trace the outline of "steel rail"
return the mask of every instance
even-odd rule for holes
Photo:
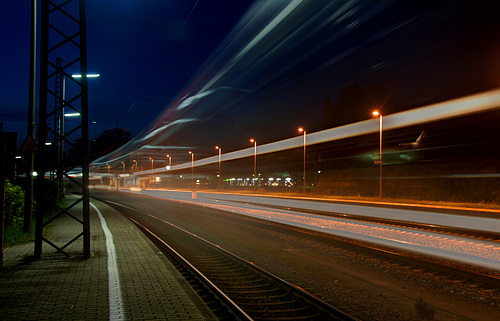
[[[180,254],[171,247],[164,241],[144,226],[135,220],[127,216],[127,218],[133,222],[145,235],[149,238],[164,252],[168,252],[170,260],[175,260],[178,264],[176,264],[177,270],[181,269],[180,264],[184,269],[189,271],[189,276],[197,280],[196,284],[203,287],[205,289],[211,294],[212,298],[218,300],[222,306],[226,309],[228,314],[229,314],[235,317],[231,319],[246,321],[254,320],[247,314],[233,301],[214,284],[207,278],[194,266],[189,262]],[[211,307],[213,312],[220,311],[220,307],[213,308],[213,303]],[[221,317],[220,312],[218,314],[219,319],[223,319],[226,317]],[[180,271],[186,278],[186,273]],[[193,285],[193,280],[191,280],[190,284]]]
[[[189,242],[184,241],[176,242],[170,231],[168,243],[157,236],[147,228],[127,215],[127,211],[131,211],[147,215],[153,218],[159,219],[153,215],[144,212],[118,203],[102,200],[115,208],[119,207],[126,210],[121,212],[135,224],[166,254],[171,261],[176,261],[183,266],[174,265],[181,270],[187,268],[201,283],[222,300],[225,307],[231,311],[235,310],[235,315],[242,320],[283,320],[283,314],[290,313],[286,320],[301,320],[305,318],[311,320],[342,320],[355,321],[360,319],[355,318],[323,301],[297,286],[288,282],[223,248],[167,221],[159,220],[185,236],[197,241],[197,245],[190,248],[199,253],[192,254],[190,258],[186,258],[186,248],[181,255],[178,247]],[[253,275],[247,281],[254,284],[224,290],[219,287],[227,280],[239,282],[244,276],[238,280],[228,277],[231,273],[239,274],[234,270],[250,270]],[[211,269],[215,270],[215,276],[206,276],[206,271]],[[225,261],[214,252],[229,258],[229,261]],[[197,266],[199,264],[205,266],[205,273]],[[250,298],[258,300],[252,303],[244,301]],[[212,260],[216,267],[206,267]],[[196,260],[203,263],[192,263]],[[284,303],[283,298],[288,295]],[[279,304],[280,308],[273,308]],[[295,312],[299,316],[292,316]],[[246,308],[241,307],[242,303]]]

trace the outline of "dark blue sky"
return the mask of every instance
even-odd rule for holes
[[[99,124],[91,126],[91,136],[96,136],[106,129],[124,127],[134,135],[141,134],[133,149],[146,145],[164,147],[159,153],[176,148],[185,156],[185,149],[195,149],[198,155],[212,155],[214,145],[223,145],[225,151],[248,147],[248,138],[255,137],[261,143],[294,136],[298,126],[305,126],[309,132],[326,128],[324,106],[329,103],[339,123],[369,118],[371,106],[349,106],[350,100],[341,96],[345,87],[361,88],[359,96],[378,85],[386,94],[381,106],[385,114],[417,107],[493,88],[500,87],[500,4],[496,1],[212,1],[205,0],[147,1],[107,1],[87,0],[88,50],[88,70],[102,74],[100,78],[89,81],[89,117]],[[1,52],[0,121],[4,123],[4,131],[18,131],[20,142],[24,138],[27,106],[29,37],[29,1],[17,1],[3,5],[0,20],[3,48]]]
[[[103,130],[115,127],[123,127],[135,134],[152,120],[183,87],[223,40],[244,13],[252,1],[248,0],[234,1],[179,0],[173,1],[154,0],[142,1],[107,1],[87,0],[88,64],[89,73],[94,72],[102,74],[100,79],[92,79],[89,85],[90,119],[99,122],[91,127],[91,135],[99,135]],[[2,46],[0,53],[1,78],[0,83],[0,120],[4,126],[4,131],[18,132],[18,143],[26,136],[30,25],[30,0],[2,2],[0,13],[0,31]],[[38,10],[42,6],[38,1]]]

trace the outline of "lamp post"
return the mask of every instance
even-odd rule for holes
[[[254,193],[256,190],[256,184],[255,179],[257,178],[256,171],[256,162],[257,148],[257,144],[256,140],[252,138],[251,140],[250,138],[250,142],[254,143],[254,175],[253,179]]]
[[[171,156],[170,155],[166,155],[166,156],[169,160],[168,166],[165,168],[168,170],[170,170],[171,166]]]
[[[57,132],[58,140],[57,149],[57,177],[59,188],[58,192],[60,197],[64,197],[63,180],[63,172],[62,168],[64,167],[64,141],[66,136],[64,127],[65,125],[65,117],[70,117],[81,116],[80,112],[65,113],[65,109],[66,105],[74,109],[71,105],[70,101],[67,105],[66,98],[66,76],[62,75],[59,80],[56,79],[56,88],[59,84],[61,87],[60,98],[57,98],[56,105],[59,101],[60,105],[60,110],[59,115],[55,114],[57,126],[55,125]],[[87,78],[97,77],[101,76],[98,74],[87,74]],[[58,68],[59,68],[62,60],[60,57],[56,57]],[[72,78],[81,78],[83,75],[71,75]]]
[[[383,122],[383,118],[382,114],[378,111],[373,111],[372,114],[375,117],[379,116],[379,158],[376,162],[375,160],[376,165],[378,162],[379,166],[379,197],[382,198],[382,138]]]
[[[137,161],[134,159],[131,166],[131,174],[134,175],[134,167],[135,165],[135,170],[137,170]],[[136,185],[137,181],[135,175],[133,178],[134,182],[134,186]]]
[[[189,154],[191,154],[191,166],[192,164],[191,168],[192,170],[191,181],[191,188],[193,192],[194,188],[194,153],[191,151],[189,151]]]
[[[214,148],[218,150],[218,170],[217,174],[218,178],[218,188],[220,191],[221,185],[221,148],[218,146],[217,146]]]
[[[121,163],[122,167],[122,174],[125,174],[125,162],[122,161]],[[116,190],[119,190],[119,178],[117,175],[116,180]],[[125,187],[125,177],[123,177],[123,187]]]
[[[110,164],[106,164],[107,166],[108,177],[109,177],[110,171]],[[112,179],[110,178],[109,186],[112,186]]]
[[[153,158],[150,157],[149,159],[151,160],[151,173],[153,173],[154,169],[153,168],[154,162]]]
[[[303,192],[305,195],[306,191],[306,131],[301,126],[298,130],[299,132],[303,132]]]

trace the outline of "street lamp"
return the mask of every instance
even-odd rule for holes
[[[166,155],[166,156],[169,160],[169,163],[167,167],[166,165],[166,169],[169,170],[170,170],[171,166],[171,156],[170,155]]]
[[[254,193],[256,190],[255,180],[257,176],[256,175],[256,162],[257,148],[257,144],[256,140],[252,138],[251,140],[250,138],[250,142],[254,143],[254,179],[253,177]]]
[[[154,162],[153,158],[150,157],[149,159],[151,160],[151,172],[152,174],[154,170],[153,167]]]
[[[221,148],[218,146],[217,146],[214,148],[218,150],[218,174],[219,182],[218,180],[219,189],[220,191],[221,185]]]
[[[383,118],[382,114],[378,111],[373,111],[372,114],[375,117],[379,116],[379,137],[380,135],[379,142],[379,159],[375,161],[375,164],[379,164],[379,197],[382,198],[382,138],[383,122]]]
[[[135,167],[136,172],[137,170],[137,161],[134,159],[131,166],[131,174],[134,175],[134,165]],[[133,178],[134,182],[134,187],[137,183],[137,181],[135,175]]]
[[[62,169],[64,161],[64,142],[66,137],[64,128],[65,124],[65,117],[70,117],[81,116],[80,112],[76,111],[71,113],[65,113],[66,105],[67,105],[74,110],[75,109],[71,106],[71,102],[67,103],[66,100],[66,77],[62,76],[60,82],[61,93],[61,98],[56,98],[60,103],[60,111],[59,115],[54,115],[54,117],[57,117],[56,121],[58,125],[57,133],[58,137],[57,154],[57,164],[58,172],[57,172],[60,197],[63,197],[63,178]],[[99,74],[93,74],[91,75],[87,74],[87,77],[99,77]],[[71,75],[72,78],[81,78],[83,75]],[[56,57],[58,66],[62,60],[60,57]]]
[[[303,132],[303,192],[305,195],[306,189],[306,131],[301,126],[298,130],[299,132]]]
[[[122,174],[125,174],[125,162],[122,161],[121,163],[122,167]],[[117,176],[116,181],[116,189],[119,190],[119,179]],[[125,176],[123,179],[123,187],[125,187]]]
[[[100,77],[100,74],[87,74],[87,76],[85,77],[89,78],[93,78]],[[80,78],[83,76],[80,74],[73,74],[72,77],[75,78]]]
[[[193,182],[194,178],[194,153],[191,151],[189,151],[189,154],[191,154],[191,159],[192,157],[191,163],[192,167],[191,165],[192,170],[191,181],[191,189],[194,190],[194,183],[193,185],[194,181]]]
[[[107,165],[108,177],[110,173],[110,164],[106,164]],[[112,186],[112,180],[110,177],[110,182],[109,186]]]
[[[67,117],[75,117],[80,116],[82,115],[78,112],[74,112],[76,113],[64,113],[64,116]]]

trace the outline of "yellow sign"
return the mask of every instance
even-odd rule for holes
[[[37,144],[36,143],[33,137],[29,136],[27,136],[24,140],[19,149],[19,152],[37,152],[38,150]]]

